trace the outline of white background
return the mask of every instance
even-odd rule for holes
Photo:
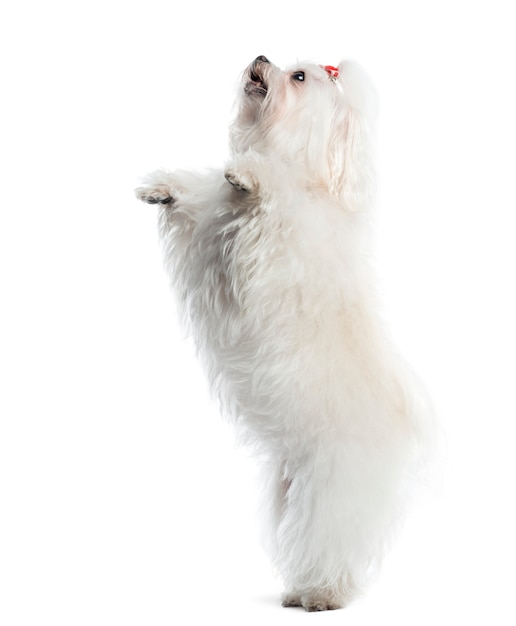
[[[1,81],[0,253],[1,257],[0,622],[4,625],[150,625],[211,623],[219,617],[229,624],[300,623],[307,619],[354,625],[515,624],[515,461],[514,451],[516,322],[515,281],[515,43],[511,2],[321,0],[313,4],[260,1],[179,2],[175,0],[60,2],[6,1],[0,17]],[[306,58],[335,66],[341,58],[355,58],[367,68],[378,88],[382,104],[380,141],[381,179],[376,252],[386,316],[401,348],[430,388],[449,441],[442,498],[412,518],[369,595],[346,610],[309,617],[299,610],[279,608],[280,586],[259,546],[255,512],[254,468],[211,403],[191,346],[179,335],[158,245],[155,209],[135,202],[132,191],[140,176],[160,166],[190,168],[222,165],[226,154],[226,134],[239,73],[259,53],[282,66]]]

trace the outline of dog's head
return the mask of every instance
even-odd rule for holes
[[[258,56],[244,71],[237,115],[230,132],[231,146],[234,153],[240,153],[250,149],[266,154],[270,154],[297,169],[301,168],[308,186],[325,186],[329,192],[350,209],[357,210],[370,204],[374,190],[372,149],[373,145],[373,130],[376,114],[376,96],[363,71],[355,63],[343,62],[337,68],[307,63],[297,65],[284,72],[263,56]]]

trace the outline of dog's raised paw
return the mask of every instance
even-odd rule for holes
[[[170,193],[170,189],[165,185],[160,185],[155,187],[140,187],[135,190],[135,194],[138,199],[149,204],[162,204],[164,205],[172,203],[174,200]]]
[[[225,172],[225,178],[233,187],[240,191],[249,192],[257,191],[258,185],[257,181],[251,172],[229,167]]]

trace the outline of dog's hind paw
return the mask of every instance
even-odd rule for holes
[[[149,204],[162,204],[164,205],[172,203],[174,200],[170,193],[170,188],[166,185],[158,185],[153,187],[140,187],[135,190],[135,194],[138,199]]]
[[[333,601],[321,600],[304,600],[302,604],[307,612],[317,612],[331,610],[337,610],[342,608],[342,604],[338,602]]]
[[[283,594],[281,599],[283,607],[302,607],[301,594],[294,592],[287,593],[287,592]]]
[[[308,612],[316,612],[341,609],[345,605],[344,598],[330,590],[321,589],[302,593],[294,591],[284,593],[282,597],[282,607],[302,607]]]

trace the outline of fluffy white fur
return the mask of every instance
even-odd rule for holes
[[[155,172],[136,193],[141,200],[160,205],[159,221],[167,269],[179,301],[184,323],[192,335],[222,409],[245,442],[253,445],[263,462],[268,551],[286,586],[282,604],[318,610],[340,608],[359,593],[378,564],[401,518],[411,474],[421,453],[425,435],[425,404],[412,377],[389,341],[380,321],[370,268],[369,215],[374,196],[374,147],[375,95],[360,67],[350,62],[341,63],[337,80],[318,65],[302,63],[284,72],[260,56],[244,72],[236,119],[230,130],[232,157],[225,170],[207,174]]]

